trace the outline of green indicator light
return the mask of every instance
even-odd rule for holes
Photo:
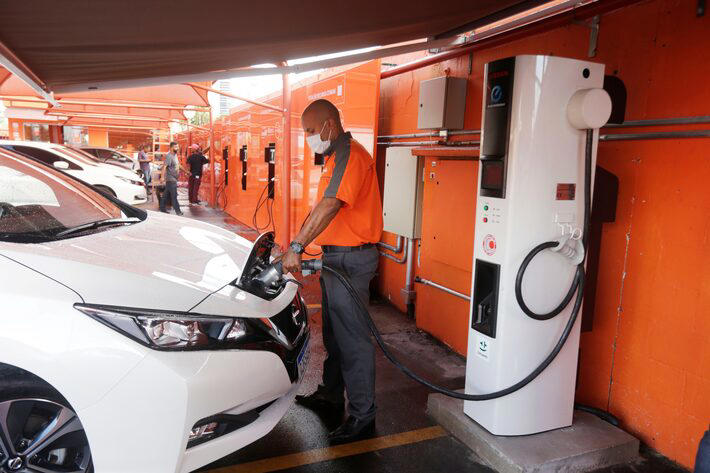
[[[485,205],[484,207],[484,211],[487,211],[489,209],[488,205]]]

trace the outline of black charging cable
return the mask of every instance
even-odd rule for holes
[[[582,304],[585,281],[584,260],[579,264],[569,293],[564,306],[556,308],[552,312],[558,311],[554,315],[544,314],[535,314],[537,320],[546,320],[560,313],[568,303],[576,291],[576,295],[571,314],[559,339],[550,353],[534,370],[521,380],[506,388],[489,393],[481,394],[465,394],[436,385],[418,375],[400,362],[388,349],[368,311],[366,306],[350,283],[347,277],[335,269],[324,264],[319,260],[303,261],[303,269],[314,270],[322,269],[334,275],[342,284],[356,303],[364,317],[366,322],[378,345],[388,360],[409,377],[432,390],[447,396],[468,401],[484,401],[499,398],[518,391],[534,380],[538,376],[549,366],[563,348],[575,324]],[[586,135],[585,158],[584,220],[583,245],[586,253],[588,232],[591,209],[591,186],[593,130],[587,130]],[[534,256],[544,249],[556,246],[559,242],[547,242],[535,247],[525,259],[521,265],[516,280],[516,299],[518,286],[517,279],[521,280],[527,266]],[[521,296],[518,301],[522,308],[525,306]]]

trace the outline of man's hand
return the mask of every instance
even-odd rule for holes
[[[281,258],[280,262],[281,261],[283,268],[284,273],[288,272],[292,273],[301,272],[301,264],[302,256],[296,253],[289,249]]]

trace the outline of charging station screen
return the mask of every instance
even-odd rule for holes
[[[482,166],[481,187],[485,189],[496,190],[502,189],[503,186],[504,170],[502,161],[483,161]]]

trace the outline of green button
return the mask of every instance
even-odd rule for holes
[[[484,207],[484,211],[487,211],[489,208],[486,204]]]

